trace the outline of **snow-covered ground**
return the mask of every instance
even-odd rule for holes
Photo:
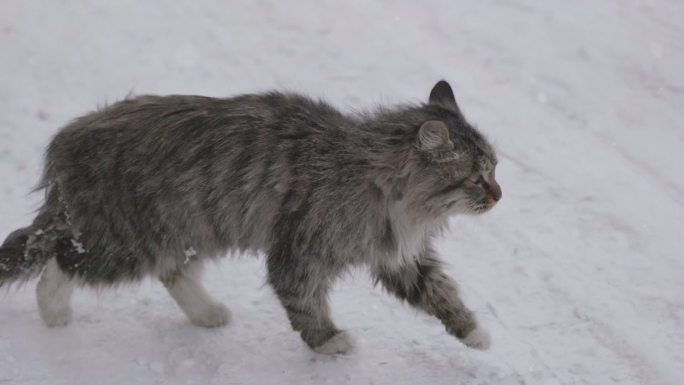
[[[310,352],[290,328],[283,310],[264,281],[263,261],[251,257],[227,259],[207,273],[207,286],[234,311],[234,323],[219,331],[193,328],[157,281],[100,293],[83,289],[74,296],[75,321],[64,329],[47,329],[39,322],[32,283],[0,295],[0,384],[628,384],[684,384],[684,22],[684,3],[675,0],[535,1],[240,1],[144,1],[3,0],[0,4],[0,238],[29,221],[42,196],[27,195],[38,177],[42,150],[57,129],[76,116],[131,93],[230,95],[274,88],[295,90],[326,98],[346,111],[377,105],[424,100],[436,79],[451,80],[464,113],[496,143],[501,157],[498,173],[505,199],[487,216],[455,218],[439,248],[467,301],[493,336],[493,348],[486,352],[471,351],[446,334],[438,321],[409,309],[373,286],[362,270],[340,282],[331,298],[335,320],[357,337],[356,353],[343,357],[323,357]]]

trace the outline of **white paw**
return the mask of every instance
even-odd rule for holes
[[[470,332],[466,337],[461,340],[468,347],[480,350],[486,350],[490,347],[491,343],[490,335],[487,331],[483,329],[478,327]]]
[[[53,310],[40,312],[41,317],[44,323],[49,327],[62,327],[68,325],[72,317],[71,308],[67,307],[62,309],[57,310]]]
[[[340,354],[346,354],[350,352],[353,348],[353,339],[348,333],[343,331],[336,334],[331,338],[327,341],[321,345],[313,349],[317,353],[329,355]]]
[[[190,317],[192,323],[198,326],[209,328],[221,327],[229,323],[231,319],[231,311],[224,305],[218,303],[207,308],[199,314],[195,314]]]

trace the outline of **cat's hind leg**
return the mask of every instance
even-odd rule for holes
[[[160,278],[162,282],[176,302],[194,325],[210,328],[224,326],[231,320],[231,314],[228,308],[211,297],[201,283],[200,279],[202,267],[200,262],[192,262],[182,268]]]
[[[49,260],[43,272],[36,289],[39,312],[42,319],[46,325],[52,327],[65,326],[70,322],[72,314],[70,304],[74,283],[71,277],[64,273],[58,265],[56,259]]]

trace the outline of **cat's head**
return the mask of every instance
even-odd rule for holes
[[[494,149],[481,134],[465,120],[456,102],[452,89],[446,81],[439,81],[430,92],[429,102],[421,107],[423,114],[415,135],[414,147],[417,168],[412,178],[413,201],[429,213],[450,215],[457,214],[481,214],[491,209],[502,198],[502,191],[495,178],[497,159]]]

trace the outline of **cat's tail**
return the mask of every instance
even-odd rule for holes
[[[35,229],[33,225],[16,230],[9,235],[0,247],[0,287],[8,285],[17,282],[26,281],[37,276],[42,270],[50,256],[50,253],[40,252],[42,250],[31,249],[26,246],[34,241],[40,230]]]
[[[40,208],[36,217],[30,226],[18,229],[8,235],[0,248],[0,287],[9,285],[13,283],[27,281],[39,275],[49,260],[57,255],[57,251],[62,244],[72,239],[72,233],[65,213],[60,202],[56,189],[47,188],[46,203]]]

